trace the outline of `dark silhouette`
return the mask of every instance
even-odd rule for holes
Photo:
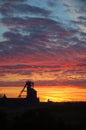
[[[25,85],[21,91],[18,97],[21,97],[23,92],[25,91],[25,88],[27,88],[27,98],[29,94],[28,91],[28,89],[33,88],[34,84],[32,81],[27,81]]]
[[[13,130],[33,130],[34,128],[38,130],[77,130],[86,130],[86,102],[62,102],[58,103],[52,102],[48,99],[48,101],[46,102],[39,102],[39,100],[37,96],[37,92],[34,88],[34,82],[30,81],[27,81],[24,86],[18,97],[20,98],[7,98],[5,94],[4,94],[2,98],[0,98],[0,130],[8,130],[6,129]],[[22,98],[22,94],[25,90],[26,88],[26,98]]]
[[[8,97],[4,94],[2,98],[5,99]]]
[[[7,98],[5,94],[0,98],[0,105],[5,106],[13,106],[11,107],[18,106],[31,106],[29,105],[39,103],[39,98],[37,96],[37,92],[34,88],[34,82],[30,81],[27,81],[25,84],[25,85],[21,91],[18,97],[16,98]],[[26,92],[26,97],[24,98],[22,98],[22,93],[25,92]]]
[[[30,107],[27,108],[29,109],[25,109],[22,107],[4,107],[3,111],[2,111],[0,106],[0,130],[30,130],[28,129],[33,130],[34,128],[38,130],[72,130],[86,130],[86,103],[83,102],[79,103],[80,102],[76,103],[70,102],[72,103],[58,103],[51,105],[49,105],[48,103],[42,105],[44,106],[40,107],[41,106],[40,102],[38,106]]]
[[[60,120],[60,125],[59,122],[56,121],[55,117],[52,116],[51,111],[49,111],[42,109],[44,110],[38,109],[40,110],[34,110],[26,111],[26,112],[22,114],[20,118],[16,117],[15,120],[14,129],[19,130],[19,129],[24,130],[29,130],[27,129],[33,130],[34,128],[38,130],[54,130],[52,129],[66,130],[65,127],[64,122]]]
[[[0,111],[0,130],[6,130],[8,126],[8,120],[6,118],[6,113],[2,111]]]
[[[27,89],[26,92],[26,97],[29,101],[30,102],[39,102],[39,98],[37,98],[37,91],[33,88],[34,86],[34,82],[30,81],[27,81],[25,85],[21,91],[18,97],[21,97],[23,92],[25,91],[25,87]]]

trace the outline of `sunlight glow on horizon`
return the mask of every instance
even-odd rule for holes
[[[37,87],[36,85],[35,89],[37,92],[37,97],[39,97],[40,101],[43,102],[47,102],[49,98],[50,101],[57,102],[61,102],[72,101],[70,102],[75,101],[86,101],[86,89],[79,88],[69,87],[60,87],[62,88],[58,87],[54,87],[56,86],[51,87],[47,86],[49,87],[45,86],[47,87]],[[6,94],[7,98],[18,98],[18,96],[22,88],[23,87],[1,87],[0,89],[0,93]],[[25,97],[26,93],[23,93],[22,97]]]

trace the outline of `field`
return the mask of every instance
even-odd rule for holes
[[[25,106],[20,107],[18,106],[0,107],[0,130],[8,130],[6,129],[13,130],[33,130],[34,128],[38,130],[55,130],[53,129],[60,130],[86,130],[86,102],[67,102],[65,103],[40,103],[36,105],[32,105],[27,107]]]

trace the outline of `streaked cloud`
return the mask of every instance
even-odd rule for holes
[[[19,84],[29,78],[31,78],[36,81],[36,84],[41,85],[52,85],[58,86],[63,85],[65,86],[72,85],[80,87],[85,87],[86,74],[85,70],[86,64],[86,22],[85,11],[86,13],[85,6],[85,2],[80,0],[77,3],[77,0],[73,1],[67,0],[63,1],[57,0],[59,1],[54,1],[44,0],[44,2],[37,0],[31,0],[33,1],[25,0],[17,0],[13,1],[7,0],[1,0],[0,13],[0,23],[2,30],[0,30],[0,77],[1,85],[6,85],[6,83],[10,85],[18,83]]]

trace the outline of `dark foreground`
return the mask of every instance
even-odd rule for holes
[[[16,106],[0,107],[0,130],[35,130],[86,130],[86,102],[80,102],[72,103],[68,102],[66,103],[41,103],[33,105],[27,107],[25,106]]]

